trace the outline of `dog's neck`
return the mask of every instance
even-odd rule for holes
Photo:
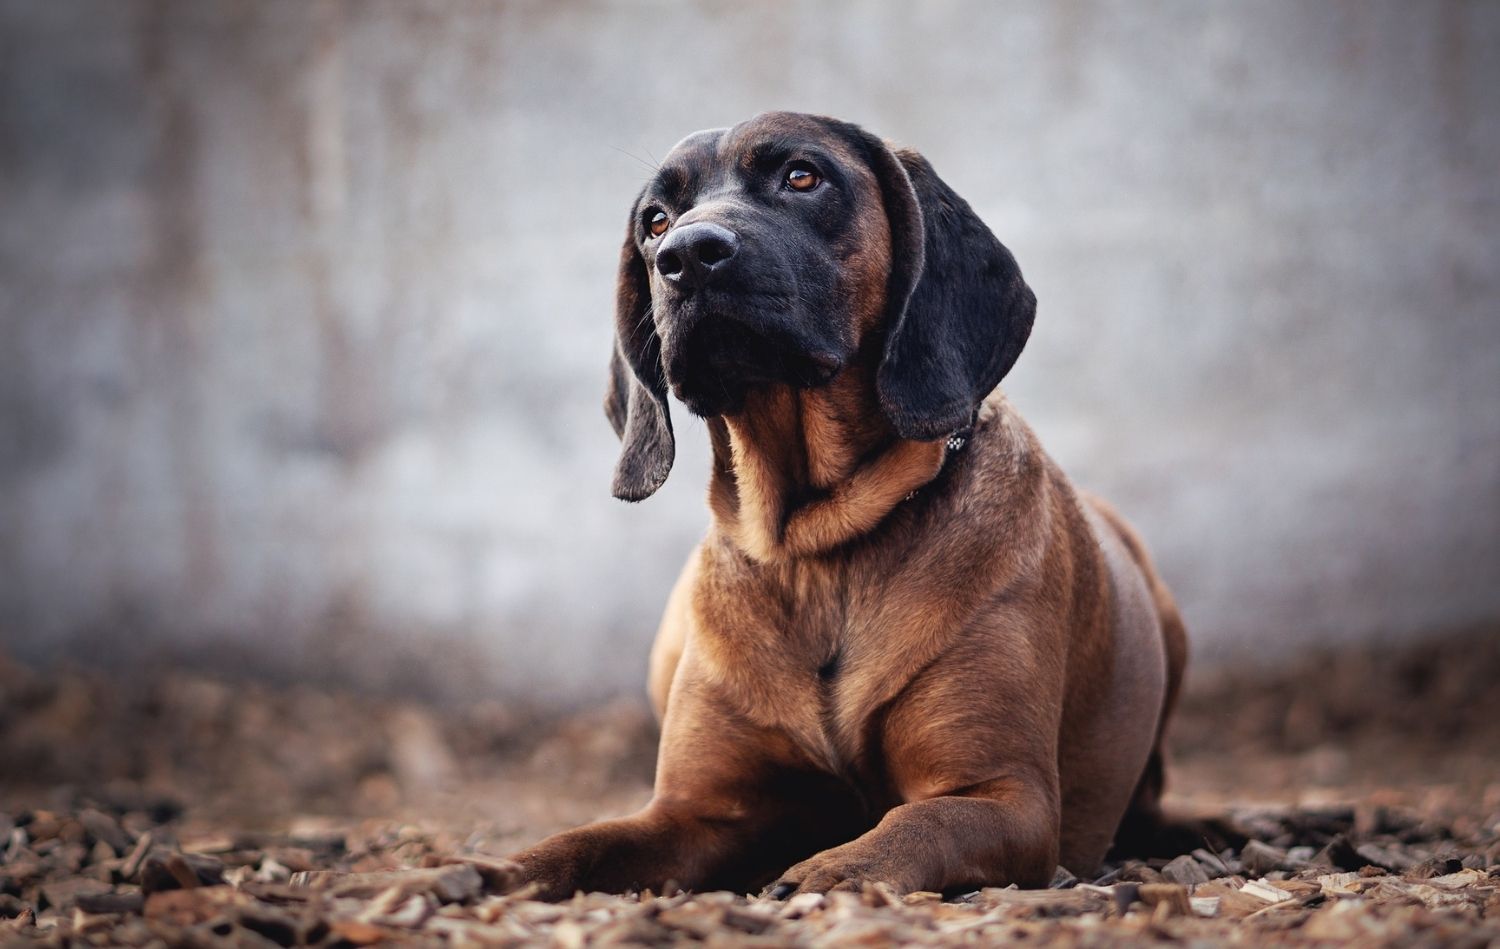
[[[897,505],[940,473],[947,449],[944,441],[916,442],[899,438],[878,408],[872,370],[857,364],[823,387],[804,391],[780,385],[751,393],[742,412],[709,421],[714,460],[709,503],[720,528],[753,560],[771,562],[822,554],[873,530]]]

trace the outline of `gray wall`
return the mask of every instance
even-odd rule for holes
[[[0,0],[0,637],[30,658],[200,655],[225,666],[502,689],[551,701],[637,688],[657,613],[677,567],[706,522],[703,426],[677,413],[686,441],[666,491],[634,508],[607,494],[616,443],[600,412],[615,257],[628,202],[650,167],[682,134],[776,107],[836,113],[924,151],[1016,253],[1041,300],[1036,331],[1006,389],[1079,482],[1106,492],[1143,529],[1183,603],[1202,658],[1276,654],[1331,638],[1415,635],[1500,615],[1500,3],[703,3]]]

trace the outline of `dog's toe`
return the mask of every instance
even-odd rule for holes
[[[779,900],[783,900],[793,894],[797,889],[797,884],[783,881],[772,885],[765,890],[764,895],[770,899]]]
[[[906,891],[905,881],[896,878],[897,874],[890,872],[893,868],[882,865],[880,861],[867,859],[865,853],[849,848],[836,848],[816,855],[792,867],[767,892],[775,898],[811,893],[825,894],[831,892],[859,892],[869,883],[885,883],[900,891]]]

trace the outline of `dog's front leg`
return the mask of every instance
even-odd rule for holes
[[[693,889],[714,878],[719,867],[731,856],[751,830],[747,822],[719,819],[696,812],[684,804],[655,800],[642,811],[628,817],[594,823],[549,838],[511,858],[522,867],[522,879],[537,886],[536,899],[563,900],[577,891],[623,892],[650,888],[659,892],[670,883]]]
[[[780,898],[797,893],[860,889],[865,882],[884,882],[903,893],[918,891],[949,892],[989,885],[1045,886],[1053,876],[1057,860],[1059,812],[1056,791],[1048,792],[1045,783],[1008,776],[964,789],[959,793],[906,803],[889,810],[875,828],[848,843],[817,854],[787,870],[768,892]]]
[[[850,839],[868,827],[858,801],[845,785],[803,760],[787,737],[752,724],[730,710],[725,702],[706,698],[694,684],[678,681],[663,726],[655,797],[643,811],[629,817],[599,822],[553,836],[511,858],[520,865],[522,883],[535,883],[540,899],[565,899],[578,890],[613,892],[650,889],[660,892],[669,882],[685,889],[729,888],[742,890],[761,885],[789,862],[837,842]]]

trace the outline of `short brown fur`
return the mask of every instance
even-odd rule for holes
[[[846,889],[881,880],[903,890],[953,891],[983,885],[1045,886],[1059,863],[1079,873],[1095,868],[1118,834],[1145,835],[1160,819],[1162,738],[1186,661],[1186,639],[1175,606],[1134,532],[1111,507],[1074,489],[998,390],[984,402],[965,448],[900,439],[879,410],[874,380],[879,346],[861,344],[856,361],[823,387],[766,386],[750,394],[742,412],[710,419],[712,524],[671,595],[651,659],[649,693],[663,726],[655,794],[642,813],[558,834],[515,857],[545,898],[563,898],[580,889],[752,887],[775,881],[778,894]],[[848,278],[859,288],[852,329],[862,340],[877,341],[890,246],[879,190],[867,181],[861,196],[860,253],[849,255]]]

